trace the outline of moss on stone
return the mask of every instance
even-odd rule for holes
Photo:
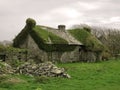
[[[36,21],[34,19],[30,18],[29,17],[26,21],[26,25],[31,28],[34,27],[35,27],[36,23]]]
[[[27,37],[28,33],[28,30],[26,25],[23,30],[17,35],[13,41],[13,46],[16,47],[20,47],[20,45],[24,43]]]
[[[6,47],[6,51],[9,52],[27,52],[27,49],[23,49],[11,47]]]

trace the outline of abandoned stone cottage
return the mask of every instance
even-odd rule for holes
[[[29,18],[26,20],[26,24],[22,31],[18,34],[14,40],[13,46],[16,47],[21,48],[25,48],[29,50],[30,59],[31,58],[33,58],[38,61],[44,61],[61,62],[69,62],[84,61],[93,62],[99,60],[101,60],[102,55],[101,55],[104,50],[104,48],[103,44],[90,33],[90,29],[86,28],[80,29],[73,29],[67,30],[65,29],[65,25],[59,25],[57,29],[45,26],[37,25],[36,24],[35,20]]]

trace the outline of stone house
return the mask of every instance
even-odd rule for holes
[[[29,18],[26,20],[26,24],[22,31],[15,37],[13,45],[15,47],[28,49],[29,51],[29,58],[31,58],[41,62],[47,61],[58,62],[74,62],[79,61],[94,62],[98,60],[101,60],[102,56],[102,52],[104,51],[104,45],[96,38],[92,35],[89,28],[75,29],[66,30],[65,27],[65,25],[59,25],[57,29],[45,26],[40,25],[36,25],[36,24],[35,20]]]

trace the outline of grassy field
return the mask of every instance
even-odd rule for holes
[[[61,64],[57,65],[60,67],[64,67],[71,76],[72,77],[71,79],[61,78],[42,78],[38,80],[37,80],[33,77],[26,76],[22,75],[9,75],[2,77],[0,77],[0,90],[120,90],[120,60],[112,60],[103,62],[95,63],[75,63]]]

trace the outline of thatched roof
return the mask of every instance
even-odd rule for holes
[[[31,20],[30,18],[26,20],[26,25],[22,31],[18,34],[14,40],[14,46],[17,47],[18,47],[25,42],[25,38],[26,39],[28,34],[31,35],[35,42],[38,44],[39,48],[40,48],[46,51],[70,51],[74,49],[76,45],[84,45],[89,49],[99,50],[99,49],[101,50],[102,48],[98,48],[103,46],[100,41],[95,38],[95,37],[85,30],[84,29],[80,30],[79,29],[67,30],[60,30],[53,28],[45,26],[36,25],[36,23],[32,18]]]

